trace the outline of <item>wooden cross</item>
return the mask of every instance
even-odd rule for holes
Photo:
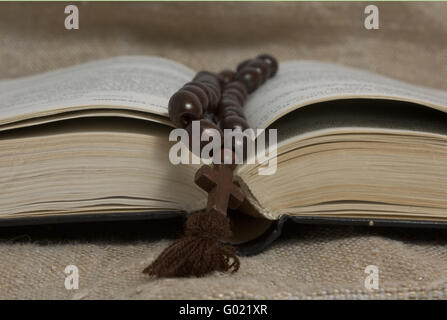
[[[208,192],[208,196],[207,211],[214,211],[226,215],[227,208],[235,209],[244,201],[244,195],[241,189],[233,183],[233,172],[234,166],[229,164],[214,164],[213,167],[206,165],[202,166],[196,173],[195,178],[195,182],[199,187]]]

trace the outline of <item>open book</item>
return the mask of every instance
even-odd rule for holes
[[[326,63],[309,61],[281,62],[279,73],[248,98],[244,111],[251,128],[278,128],[277,172],[272,175],[259,175],[257,169],[263,163],[239,165],[234,174],[248,198],[239,211],[262,223],[260,229],[244,240],[268,227],[268,222],[287,216],[314,219],[362,221],[419,221],[439,223],[447,222],[447,92],[413,86],[368,72]],[[205,208],[206,193],[193,184],[194,174],[200,165],[174,165],[169,162],[168,153],[173,143],[167,139],[171,128],[167,107],[170,96],[193,77],[196,72],[176,62],[156,57],[118,57],[24,78],[0,81],[0,223],[25,223],[51,217],[58,221],[72,218],[94,217],[98,219],[113,216],[128,218],[139,216],[163,218],[178,212],[192,212]]]

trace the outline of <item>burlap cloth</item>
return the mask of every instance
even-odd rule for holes
[[[242,59],[253,56],[260,52],[271,52],[280,59],[313,59],[331,61],[368,69],[418,84],[447,89],[447,3],[380,3],[380,30],[368,31],[363,26],[365,4],[353,3],[142,3],[128,4],[80,3],[80,31],[64,30],[64,4],[43,3],[23,4],[0,3],[0,78],[18,77],[100,58],[129,54],[158,55],[178,60],[196,69],[232,66]],[[0,298],[72,298],[76,299],[109,298],[286,298],[445,298],[447,291],[447,232],[442,230],[386,229],[351,227],[289,225],[283,237],[263,253],[253,257],[243,258],[240,272],[234,275],[216,274],[200,279],[151,280],[140,272],[181,230],[181,223],[177,220],[170,222],[96,224],[31,228],[0,229]],[[71,263],[79,267],[80,289],[69,291],[64,288],[64,268]],[[365,268],[369,265],[379,266],[379,289],[371,292],[364,288]]]

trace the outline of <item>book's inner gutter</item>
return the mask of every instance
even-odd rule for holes
[[[321,103],[301,108],[278,120],[269,127],[278,129],[277,173],[269,176],[258,175],[259,164],[241,166],[237,173],[252,202],[266,218],[275,219],[283,215],[355,218],[413,219],[420,220],[447,220],[447,115],[440,111],[412,103],[384,100],[355,99]]]

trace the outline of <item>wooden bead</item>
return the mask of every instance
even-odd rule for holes
[[[217,110],[220,98],[220,91],[218,94],[217,90],[213,89],[213,88],[208,86],[208,89],[210,102],[208,106],[208,112],[213,113],[215,113]]]
[[[218,76],[215,74],[211,72],[205,71],[199,71],[193,79],[193,81],[209,81],[213,83],[217,84],[219,83]]]
[[[224,110],[220,116],[221,121],[222,120],[227,117],[234,116],[240,117],[242,115],[233,109],[226,109],[228,110]]]
[[[234,97],[226,96],[222,98],[219,104],[220,105],[224,105],[224,106],[228,105],[237,106],[237,107],[242,108],[242,105],[236,97]]]
[[[227,96],[223,96],[219,103],[219,105],[235,105],[241,108],[242,108],[242,104],[239,101],[235,96],[225,95]]]
[[[202,81],[202,83],[208,87],[210,89],[214,91],[214,92],[218,97],[220,100],[221,92],[221,88],[220,84],[215,84],[211,82],[207,81]]]
[[[248,92],[251,93],[259,87],[261,83],[262,79],[256,68],[248,66],[246,66],[238,72],[238,78],[246,87]]]
[[[218,111],[217,113],[220,114],[223,109],[230,107],[234,107],[238,108],[242,110],[242,106],[240,105],[238,101],[233,98],[230,98],[226,97],[222,99],[219,104]]]
[[[189,91],[183,90],[178,90],[170,99],[168,104],[168,108],[169,116],[172,122],[179,128],[184,128],[193,120],[197,120],[201,118],[203,111],[201,103],[199,99],[196,95]]]
[[[232,90],[231,88],[229,89],[224,91],[222,95],[222,99],[226,97],[236,97],[242,107],[245,101],[245,98],[242,93],[238,90],[233,88]]]
[[[237,65],[237,69],[235,70],[239,71],[247,65],[251,60],[252,59],[247,59],[243,61]]]
[[[233,129],[231,130],[239,129],[243,131],[249,127],[247,122],[243,117],[233,116],[229,116],[222,119],[222,128],[225,129]]]
[[[219,119],[222,120],[225,118],[232,116],[235,116],[240,117],[245,119],[245,116],[242,110],[242,109],[234,107],[229,107],[225,109],[224,109],[220,115],[219,113]]]
[[[234,80],[235,76],[236,75],[234,71],[230,70],[224,70],[219,73],[220,78],[224,85]]]
[[[193,85],[199,87],[205,92],[206,92],[208,99],[209,102],[208,103],[206,111],[209,112],[210,107],[212,110],[218,102],[219,97],[217,97],[214,90],[207,85],[199,81],[191,81],[193,82],[189,82],[184,86],[189,85]]]
[[[201,82],[210,89],[213,90],[216,94],[216,95],[220,96],[221,92],[221,90],[220,85],[217,85],[213,83],[206,81]]]
[[[257,58],[261,59],[267,63],[270,67],[270,73],[269,77],[273,77],[277,72],[278,70],[278,63],[276,59],[272,56],[268,54],[260,54],[262,55],[258,55]]]
[[[227,115],[227,112],[231,111],[237,114],[238,116],[246,118],[245,117],[245,116],[242,108],[232,103],[222,103],[220,104],[219,105],[218,116],[221,120],[222,119]]]
[[[262,79],[262,83],[265,82],[270,75],[271,72],[269,64],[263,60],[259,58],[257,58],[252,60],[246,65],[248,66],[256,68]]]
[[[210,121],[214,123],[217,123],[217,119],[218,121],[216,114],[212,113],[205,113],[202,118],[202,119]]]
[[[197,72],[193,79],[193,81],[194,81],[206,75],[210,75],[211,73],[207,71],[200,71],[198,72]]]
[[[241,82],[237,80],[229,83],[224,87],[224,91],[230,89],[235,89],[239,91],[244,97],[245,98],[247,98],[248,94],[247,90],[244,84]]]
[[[187,86],[191,85],[196,86],[203,90],[206,93],[208,93],[208,87],[201,82],[199,81],[192,81],[185,84],[185,86]]]
[[[186,127],[186,131],[188,132],[190,140],[189,141],[189,145],[190,151],[194,153],[197,156],[201,157],[201,152],[204,146],[214,139],[214,135],[212,134],[210,129],[214,129],[219,133],[221,145],[223,144],[223,133],[217,125],[211,121],[206,119],[202,119],[199,124],[200,126],[200,142],[199,146],[200,146],[199,150],[193,150],[192,145],[192,140],[197,137],[193,137],[192,132],[192,122]],[[199,154],[196,153],[199,151]]]
[[[203,89],[201,87],[194,84],[187,84],[181,89],[184,90],[189,91],[195,94],[199,99],[202,105],[203,111],[204,113],[207,110],[209,103],[208,93]]]

